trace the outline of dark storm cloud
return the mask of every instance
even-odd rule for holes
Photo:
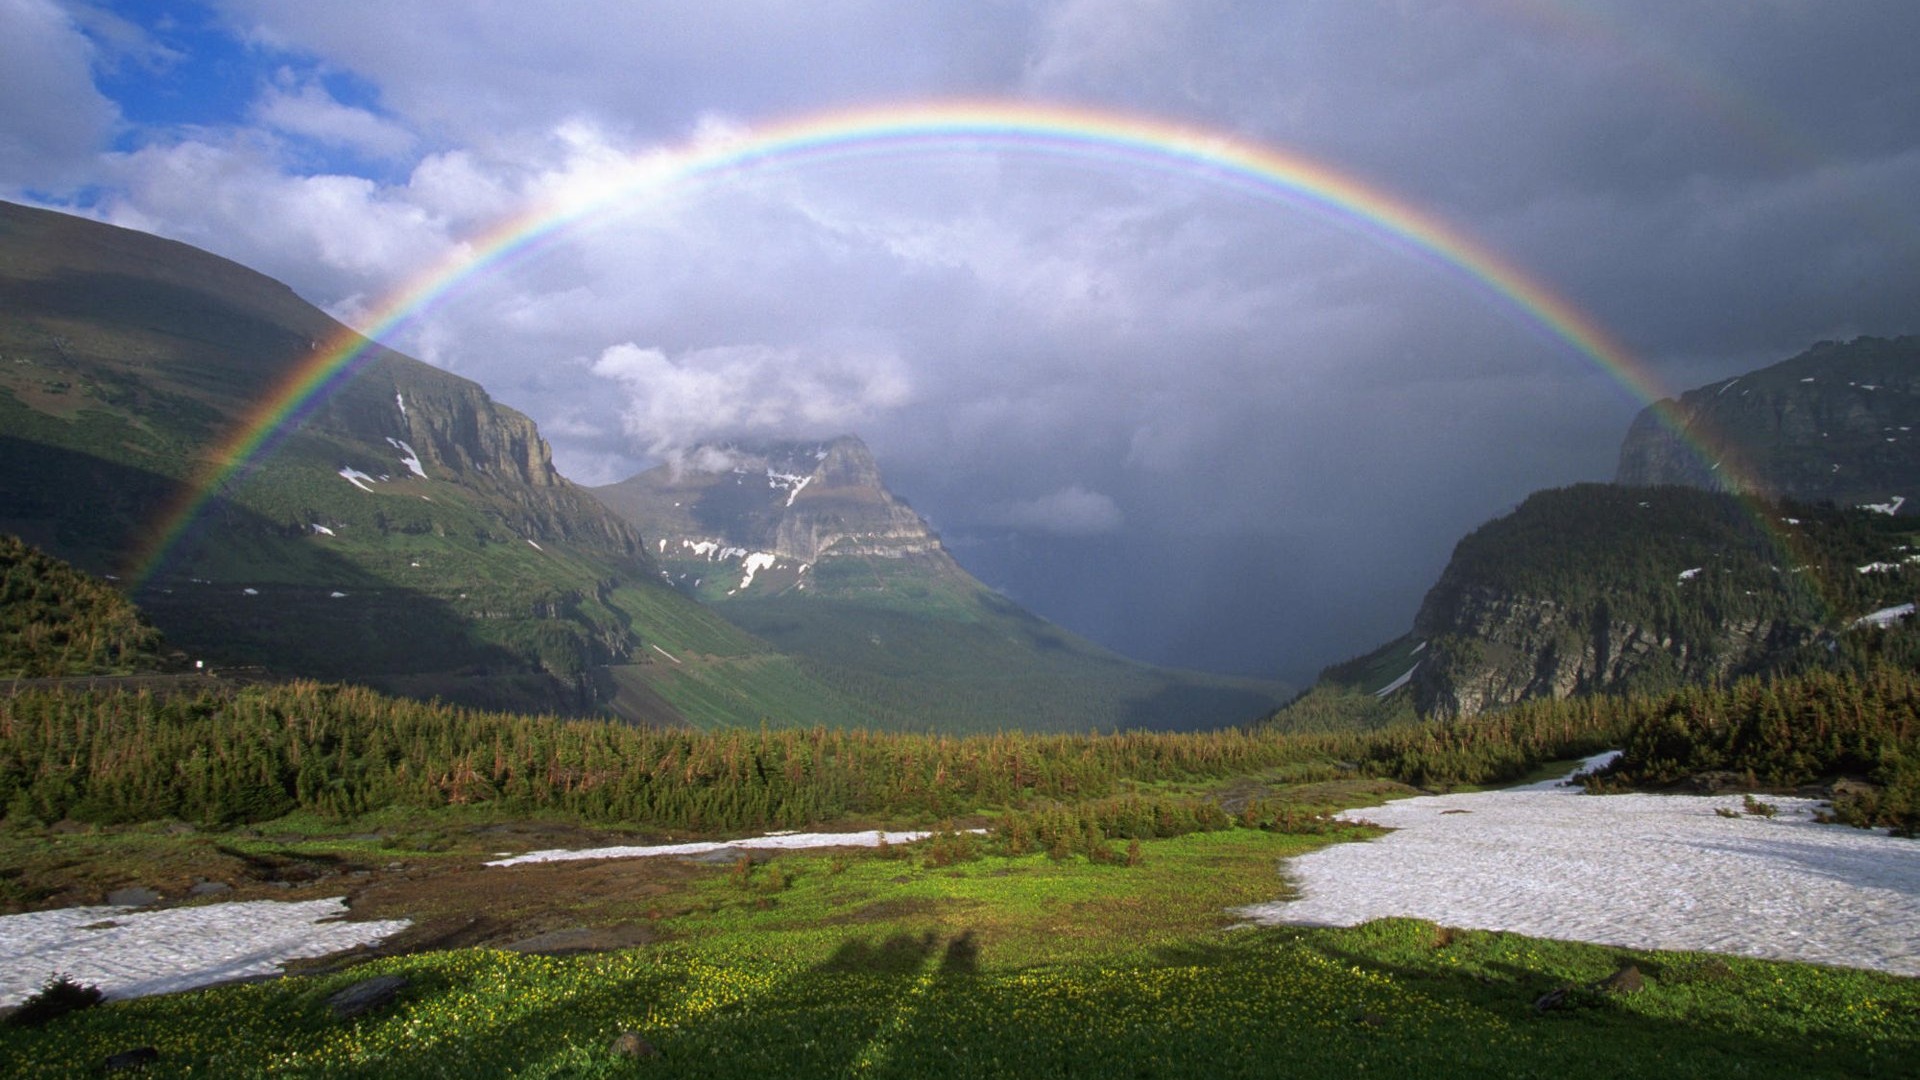
[[[1651,376],[1676,390],[1784,357],[1821,338],[1920,330],[1920,64],[1920,8],[1909,3],[1203,2],[1196,0],[1008,0],[991,3],[285,3],[232,0],[217,5],[259,87],[243,122],[146,130],[109,153],[115,114],[88,79],[110,37],[31,0],[6,0],[10,27],[50,32],[39,79],[72,89],[45,118],[8,108],[12,132],[42,132],[10,190],[93,192],[91,212],[198,243],[263,268],[350,319],[467,239],[534,202],[598,189],[633,156],[817,110],[877,102],[987,95],[1134,111],[1255,138],[1323,161],[1450,221],[1607,326]],[[1298,676],[1400,631],[1458,535],[1541,486],[1607,477],[1637,399],[1613,376],[1461,269],[1345,222],[1194,177],[972,148],[784,167],[626,207],[540,256],[484,276],[399,333],[399,343],[535,416],[571,476],[610,482],[697,438],[859,429],[894,482],[984,578],[1064,623],[1150,659]]]

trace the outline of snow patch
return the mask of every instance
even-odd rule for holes
[[[396,392],[396,402],[403,418],[408,417],[407,408],[403,394]]]
[[[1907,977],[1920,973],[1920,865],[1911,840],[1811,820],[1817,801],[1799,798],[1769,798],[1779,816],[1722,818],[1716,810],[1741,810],[1741,796],[1599,795],[1552,783],[1504,791],[1409,798],[1344,814],[1396,830],[1372,841],[1336,845],[1290,860],[1285,871],[1299,886],[1300,899],[1238,909],[1254,924],[1354,925],[1380,917],[1414,917],[1456,927],[1495,930],[1632,948],[1694,950],[1877,969]]]
[[[1410,651],[1409,655],[1417,655],[1423,651],[1427,646],[1428,642],[1422,641],[1413,647]]]
[[[1680,581],[1687,581],[1695,578],[1703,571],[1704,567],[1695,567],[1679,573],[1678,577]]]
[[[679,659],[666,651],[656,644],[649,643],[651,648],[677,665],[682,663]]]
[[[410,925],[406,920],[350,922],[344,897],[300,902],[250,901],[146,911],[97,905],[0,917],[0,1003],[17,1005],[55,973],[64,973],[80,982],[99,986],[109,998],[120,999],[181,990],[249,976],[276,974],[284,960],[322,956],[378,942]]]
[[[1817,380],[1813,377],[1805,377],[1800,380],[1800,382],[1805,383],[1812,383]]]
[[[775,556],[771,553],[753,553],[746,557],[743,564],[744,575],[739,588],[743,590],[751,586],[757,571],[772,568],[775,562]]]
[[[1895,515],[1906,500],[1903,496],[1896,495],[1891,497],[1888,503],[1862,504],[1855,508],[1880,513],[1891,516]]]
[[[1892,626],[1915,613],[1916,607],[1914,603],[1907,603],[1878,610],[1855,620],[1851,625],[1853,629],[1865,626],[1872,626],[1884,629]]]
[[[544,552],[544,549],[536,542],[530,538],[526,538],[527,543],[537,550]]]
[[[259,595],[258,589],[249,587],[242,590],[244,595],[251,596],[255,596]]]
[[[664,537],[658,540],[658,551],[663,554],[666,551],[667,541]]]
[[[1857,573],[1862,574],[1894,572],[1902,568],[1898,564],[1877,561],[1856,568]]]
[[[812,476],[779,473],[769,466],[766,471],[769,487],[778,490],[784,489],[789,492],[785,505],[791,507],[800,492],[813,480]]]
[[[1729,389],[1739,381],[1739,377],[1730,380],[1721,387],[1716,396],[1722,396]]]
[[[1408,685],[1419,665],[1418,661],[1402,675],[1375,692],[1376,698],[1383,698]]]
[[[370,492],[374,491],[368,484],[374,481],[373,477],[350,467],[343,467],[336,473],[364,491]]]
[[[331,599],[345,598],[349,595],[340,591],[333,591],[329,594]]]
[[[646,846],[622,846],[574,850],[560,849],[537,851],[487,862],[487,866],[508,866],[521,864],[588,859],[699,855],[729,849],[759,849],[792,850],[826,847],[876,847],[882,844],[913,843],[933,834],[925,831],[892,831],[877,830],[863,833],[804,833],[782,832],[730,841],[678,843]],[[978,835],[986,830],[969,830]]]
[[[681,546],[685,549],[690,550],[697,556],[705,556],[711,561],[716,553],[720,550],[720,545],[713,541],[695,541],[682,539]]]
[[[329,536],[334,536],[335,534],[333,530],[325,526],[316,523],[311,525],[311,529],[315,534]]]
[[[386,441],[394,447],[404,452],[402,462],[412,473],[421,478],[427,478],[417,453],[407,442],[389,436]]]

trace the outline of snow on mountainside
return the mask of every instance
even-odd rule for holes
[[[821,561],[854,558],[919,561],[940,572],[957,571],[927,523],[885,488],[871,453],[857,437],[844,436],[832,440],[703,446],[620,483],[592,490],[605,504],[653,538],[655,555],[665,566],[663,574],[680,587],[732,596],[751,588],[806,591],[808,571]],[[729,565],[724,573],[688,565],[693,560]]]

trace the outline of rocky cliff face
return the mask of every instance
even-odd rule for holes
[[[938,538],[920,516],[886,489],[872,454],[857,437],[845,436],[823,442],[791,442],[696,447],[678,460],[592,492],[609,507],[650,536],[653,556],[663,561],[764,562],[783,573],[841,558],[917,559],[945,565],[951,563]]]
[[[1765,670],[1798,653],[1829,630],[1836,614],[1863,614],[1905,593],[1904,570],[1885,561],[1886,572],[1863,573],[1857,568],[1884,559],[1897,538],[1867,527],[1878,515],[1802,509],[1793,518],[1732,496],[1675,486],[1648,488],[1590,484],[1536,493],[1510,514],[1489,522],[1464,538],[1415,618],[1414,634],[1427,645],[1410,681],[1417,711],[1435,717],[1470,715],[1533,698],[1662,690]]]
[[[1659,690],[1683,683],[1710,682],[1760,667],[1769,658],[1805,643],[1811,636],[1808,628],[1788,620],[1748,618],[1722,625],[1720,633],[1705,641],[1677,639],[1673,633],[1649,623],[1608,618],[1604,607],[1569,606],[1547,597],[1519,595],[1495,587],[1464,584],[1460,587],[1434,590],[1420,611],[1415,632],[1428,642],[1425,659],[1414,670],[1411,684],[1417,712],[1435,718],[1469,716],[1535,698],[1564,698],[1581,694]]]
[[[377,357],[349,387],[332,397],[309,423],[314,427],[365,444],[380,460],[382,475],[413,475],[455,483],[474,491],[508,531],[534,540],[577,544],[610,554],[634,557],[642,553],[641,533],[555,470],[550,448],[530,418],[493,400],[479,385],[393,353]],[[374,470],[344,459],[342,465]]]
[[[1650,408],[1636,418],[1621,449],[1617,482],[1634,485],[1674,484],[1739,491],[1807,502],[1832,501],[1841,506],[1881,505],[1920,498],[1920,337],[1884,339],[1862,337],[1843,344],[1823,342],[1797,357],[1758,371],[1687,392],[1678,400],[1679,431],[1665,422]]]

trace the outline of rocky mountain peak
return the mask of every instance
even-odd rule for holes
[[[695,446],[668,462],[616,484],[592,490],[596,497],[648,536],[654,555],[662,560],[739,561],[743,566],[775,560],[783,571],[848,557],[949,560],[936,535],[920,516],[887,489],[872,453],[858,437],[848,435],[822,441],[733,442]],[[751,584],[756,576],[747,573],[740,588]],[[700,580],[695,571],[688,571],[689,581]]]

